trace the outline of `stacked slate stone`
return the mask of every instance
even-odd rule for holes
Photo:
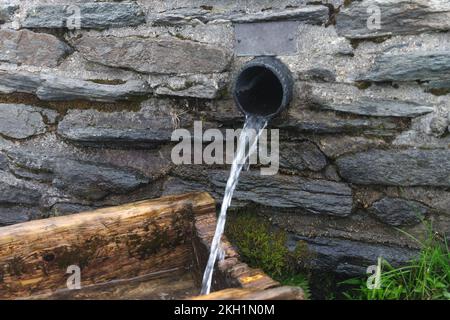
[[[273,223],[289,232],[291,244],[304,239],[314,253],[313,267],[348,274],[363,273],[380,255],[397,265],[417,254],[418,245],[397,231],[397,226],[416,236],[424,232],[421,218],[431,219],[437,232],[450,232],[450,2],[446,0],[397,0],[325,1],[283,0],[270,1],[178,0],[97,1],[35,0],[31,1],[5,0],[0,6],[0,226],[9,224],[194,190],[209,191],[220,203],[229,167],[217,165],[175,166],[171,160],[171,134],[175,127],[191,129],[195,120],[202,120],[205,127],[222,129],[242,126],[242,117],[235,109],[230,93],[233,72],[252,57],[239,57],[234,54],[234,24],[273,21],[298,21],[297,55],[278,56],[292,70],[295,80],[295,96],[289,109],[270,125],[281,130],[280,171],[276,176],[261,176],[258,169],[243,173],[233,202],[233,206],[255,210],[270,217]],[[373,6],[380,10],[381,24],[376,28],[367,28]],[[77,11],[82,17],[78,28],[67,27]]]

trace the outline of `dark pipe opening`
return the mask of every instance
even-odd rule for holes
[[[233,91],[233,95],[237,106],[244,114],[249,114],[263,116],[270,118],[278,114],[288,106],[292,97],[292,93],[293,81],[289,70],[282,62],[275,58],[271,57],[260,57],[249,62],[241,69],[236,78]]]

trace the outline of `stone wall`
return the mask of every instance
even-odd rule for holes
[[[237,57],[234,53],[234,24],[290,20],[299,22],[297,55],[278,57],[292,69],[295,80],[295,96],[290,108],[272,123],[271,127],[281,129],[281,170],[277,176],[260,176],[257,170],[243,173],[233,204],[269,215],[274,224],[289,231],[290,243],[304,239],[315,253],[314,266],[347,274],[361,273],[381,255],[395,263],[404,262],[417,252],[417,244],[397,231],[399,227],[417,236],[424,231],[419,216],[432,220],[438,232],[450,232],[450,94],[450,2],[446,0],[405,0],[321,1],[283,0],[269,1],[177,0],[97,1],[91,0],[2,0],[0,7],[0,223],[4,225],[191,190],[208,190],[220,202],[228,172],[228,167],[200,165],[174,166],[170,160],[172,130],[176,127],[191,128],[194,120],[202,120],[205,127],[239,128],[243,117],[236,111],[230,95],[230,82],[235,71],[252,57]],[[367,8],[375,4],[381,9],[381,27],[376,29],[367,29]],[[66,29],[71,12],[74,3],[81,13],[81,30]]]

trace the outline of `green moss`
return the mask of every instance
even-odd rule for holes
[[[192,205],[190,205],[185,209],[180,211],[180,213],[173,216],[171,222],[172,227],[175,233],[174,240],[174,244],[178,245],[185,242],[186,240],[191,238],[189,232],[193,228],[192,221],[194,222]]]
[[[0,103],[25,104],[31,105],[39,107],[52,109],[59,112],[60,114],[65,115],[70,109],[92,109],[105,112],[126,111],[139,111],[141,108],[141,103],[149,98],[145,95],[141,96],[131,96],[124,100],[113,102],[103,102],[83,100],[59,101],[44,101],[31,94],[19,93],[14,93],[12,94],[0,94]]]
[[[247,263],[252,267],[260,268],[276,280],[283,284],[300,286],[308,296],[308,286],[307,277],[300,272],[303,266],[307,265],[311,255],[305,242],[299,241],[294,251],[290,251],[286,246],[287,238],[287,233],[283,230],[274,230],[269,222],[263,218],[251,213],[238,213],[230,214],[227,224],[226,233],[231,242],[237,247],[243,261]]]
[[[360,43],[367,41],[372,42],[378,44],[382,43],[388,40],[393,36],[377,36],[370,38],[359,39],[359,38],[350,40],[350,44],[352,45],[353,49],[357,49]]]
[[[126,81],[118,79],[109,80],[107,79],[89,79],[91,80],[86,80],[88,81],[99,84],[114,85],[118,85],[125,84],[126,82]]]
[[[173,34],[173,36],[180,40],[191,40],[190,38],[185,36],[180,33],[177,33]]]
[[[351,3],[355,0],[344,0],[344,4],[343,2],[344,7],[347,7],[351,5]]]
[[[197,83],[194,81],[186,80],[184,84],[185,85],[183,90],[189,89],[190,88],[196,85]]]
[[[20,257],[15,256],[12,259],[8,261],[7,266],[6,268],[8,273],[15,276],[19,276],[25,273],[25,264],[24,260]]]
[[[436,96],[441,96],[445,95],[450,94],[450,88],[432,88],[425,91],[428,92]]]
[[[224,99],[228,97],[229,96],[229,92],[228,87],[224,87],[224,88],[219,89],[217,93],[217,97],[215,98],[220,99]]]
[[[362,90],[364,90],[370,87],[371,85],[371,83],[367,81],[359,81],[355,82],[355,86],[359,89]]]
[[[132,257],[136,256],[140,259],[145,259],[154,254],[158,252],[165,247],[169,247],[170,242],[167,228],[162,228],[157,225],[154,221],[151,225],[146,226],[147,230],[151,230],[152,237],[147,239],[136,234],[131,234],[127,236],[126,243],[128,248],[129,256]]]
[[[97,236],[95,236],[88,239],[81,245],[76,245],[69,247],[60,248],[54,252],[55,257],[55,261],[57,265],[60,269],[65,269],[71,265],[78,265],[82,269],[88,265],[92,260],[95,256],[99,248],[105,245],[107,241]]]
[[[162,249],[174,248],[185,241],[188,236],[187,233],[188,226],[186,226],[187,221],[187,215],[180,214],[173,217],[171,222],[171,226],[161,227],[154,221],[146,222],[143,228],[146,234],[151,235],[151,238],[147,238],[136,234],[132,234],[128,235],[125,242],[126,242],[128,249],[129,257],[137,257],[140,259],[146,259],[150,256],[157,253]],[[174,234],[175,235],[169,234],[169,230],[173,230]]]

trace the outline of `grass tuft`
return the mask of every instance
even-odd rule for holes
[[[341,282],[340,284],[351,287],[343,294],[347,299],[356,300],[450,300],[450,255],[448,243],[446,237],[433,232],[432,225],[424,222],[428,228],[426,240],[422,241],[414,238],[414,240],[420,243],[421,249],[419,256],[404,266],[396,268],[390,265],[388,261],[380,259],[381,268],[380,289],[369,289],[365,279],[355,278]]]

